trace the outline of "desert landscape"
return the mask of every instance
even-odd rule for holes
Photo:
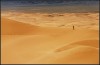
[[[19,13],[15,14],[16,13],[7,15],[2,14],[2,22],[1,20],[2,28],[2,42],[1,46],[2,52],[2,63],[10,63],[8,64],[17,63],[22,63],[20,64],[27,63],[29,64],[34,63],[48,63],[46,64],[51,63],[53,64],[58,63],[64,64],[63,63],[73,64],[77,63],[88,64],[98,64],[99,62],[99,26],[98,22],[99,18],[98,19],[99,15],[98,13],[79,13],[79,16],[77,12],[77,14],[71,13],[73,14],[51,14],[53,15],[47,14],[23,14]],[[75,26],[75,30],[73,30],[72,25],[74,25]],[[33,22],[30,22],[33,20],[37,20]],[[43,21],[44,23],[39,22],[39,21]],[[27,19],[29,16],[31,19]],[[56,22],[52,22],[53,19]],[[57,17],[52,17],[52,16],[56,16]],[[29,22],[28,22],[29,20],[31,21]],[[66,19],[70,19],[68,20],[67,20]],[[68,23],[66,22],[67,21],[68,21]],[[64,17],[65,19],[63,19]],[[57,22],[56,20],[57,18]],[[84,21],[85,19],[85,23]],[[50,27],[49,25],[50,23]],[[38,17],[35,17],[36,16]],[[45,22],[46,21],[48,22]],[[74,21],[76,22],[73,22]],[[35,22],[37,23],[34,23]]]
[[[1,63],[4,64],[99,64],[99,14],[98,12],[90,13],[92,12],[84,13],[86,12],[78,13],[56,13],[29,13],[13,11],[2,11],[1,16]],[[74,29],[73,27],[74,25]]]

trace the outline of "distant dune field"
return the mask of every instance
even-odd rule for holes
[[[85,28],[98,30],[99,28],[99,21],[98,23],[99,18],[99,14],[97,13],[63,13],[65,14],[57,13],[50,14],[46,13],[42,14],[43,13],[29,13],[15,12],[6,12],[2,13],[2,15],[3,16],[9,19],[14,20],[18,22],[26,23],[29,24],[37,26],[46,27],[53,27],[68,28],[72,28],[73,24],[77,29],[80,28]]]
[[[35,23],[34,25],[33,22],[29,23],[27,21],[29,20],[27,19],[30,15],[26,17],[25,17],[24,13],[21,21],[20,15],[18,19],[18,17],[14,15],[15,17],[16,18],[6,15],[3,14],[1,22],[1,59],[1,63],[4,64],[41,64],[59,64],[57,63],[64,64],[99,64],[99,38],[98,21],[98,14],[88,14],[83,15],[79,14],[59,15],[52,15],[55,16],[53,19],[51,14],[46,14],[40,15],[42,14],[37,14],[31,15],[31,18],[33,15],[34,20],[34,22],[37,21],[36,25]],[[43,26],[41,24],[38,25],[39,21],[41,22],[47,20],[45,21],[51,22],[52,20],[54,21],[57,19],[62,22],[66,21],[69,21],[70,25],[68,27],[67,22],[64,24],[67,26],[62,25],[58,26],[60,25],[55,26],[55,25],[50,27],[50,26],[44,26],[45,25],[46,25],[45,22]],[[84,24],[87,26],[80,27],[82,26],[80,24],[84,22],[81,21],[88,21]],[[75,26],[75,30],[73,30],[72,25],[73,24],[78,26]],[[76,23],[72,23],[74,20],[75,18]],[[66,20],[65,16],[70,18],[66,18],[70,20]],[[92,21],[93,25],[90,25]],[[64,16],[64,19],[62,19],[63,17]],[[36,15],[37,17],[37,18],[35,17]],[[87,22],[90,24],[87,24]],[[49,16],[51,17],[46,17]],[[71,17],[68,16],[73,16]],[[43,19],[38,19],[41,18]],[[51,23],[50,25],[52,25]],[[84,19],[86,20],[83,20]]]

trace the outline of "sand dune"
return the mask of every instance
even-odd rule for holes
[[[2,64],[8,64],[8,63],[12,64],[17,63],[15,64],[35,63],[42,63],[46,64],[51,63],[49,64],[55,63],[53,64],[61,63],[66,64],[64,63],[71,64],[81,64],[79,63],[86,64],[98,64],[99,62],[99,47],[98,49],[99,44],[98,40],[99,36],[99,32],[98,30],[82,28],[78,28],[74,30],[72,28],[68,28],[50,27],[42,27],[29,24],[16,21],[8,19],[7,20],[4,16],[2,19],[2,33],[1,38],[2,36],[2,41],[1,48],[2,46],[1,57],[2,55],[1,60]]]
[[[45,63],[49,64],[47,63],[58,64],[56,63],[63,64],[67,64],[65,63],[70,64],[95,64],[99,63],[99,59],[98,61],[99,57],[98,58],[99,54],[99,50],[98,49],[86,46],[75,46],[75,47],[68,50],[66,50],[60,53],[52,53],[47,56],[46,55],[43,59],[42,57],[41,59],[36,61],[36,63]]]
[[[6,19],[7,18],[2,18],[1,21],[1,25],[2,29],[1,30],[1,34],[6,35],[17,35],[15,34],[19,35],[23,34],[21,35],[26,34],[32,34],[28,32],[30,32],[31,30],[32,33],[33,35],[38,27],[36,26],[30,25],[23,23],[12,20]]]
[[[56,48],[56,52],[60,52],[66,50],[67,50],[74,47],[82,45],[80,46],[88,46],[96,48],[99,48],[99,40],[82,40],[84,41],[80,41],[72,43],[61,48],[57,49]]]
[[[55,13],[51,14],[45,13],[44,14],[40,13],[30,13],[32,14],[28,13],[16,12],[9,12],[5,13],[6,12],[2,13],[2,16],[7,17],[9,19],[14,20],[20,22],[27,23],[33,25],[45,27],[58,27],[67,28],[71,28],[74,24],[76,28],[84,28],[88,29],[86,28],[91,29],[93,29],[96,30],[94,29],[98,30],[99,29],[98,25],[99,27],[99,13],[63,13],[65,14]]]

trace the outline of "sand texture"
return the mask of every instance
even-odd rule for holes
[[[98,64],[99,62],[99,23],[99,17],[98,13],[76,13],[54,14],[42,14],[38,13],[33,14],[17,13],[8,13],[6,16],[6,12],[5,14],[2,14],[1,25],[1,63],[4,64],[59,64]],[[72,28],[73,24],[75,27],[75,29]]]

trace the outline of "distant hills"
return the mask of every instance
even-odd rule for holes
[[[32,12],[98,12],[99,10],[99,0],[1,0],[1,9],[6,11],[11,10],[15,11],[14,10],[22,11],[23,13],[23,11]]]
[[[79,4],[88,4],[86,5],[93,4],[100,4],[98,2],[100,1],[98,0],[1,0],[1,4],[8,5],[26,5],[24,4],[29,5],[40,5],[40,4],[44,5],[42,4],[47,5],[47,4],[49,5],[52,4],[50,5],[54,4],[52,5],[57,4],[64,4],[68,5]]]
[[[69,4],[67,3],[74,2],[75,3],[76,1],[76,4],[81,3],[90,3],[92,1],[100,1],[98,0],[0,0],[3,2],[13,2],[20,3],[24,3],[37,4],[43,4],[41,3],[50,4],[60,4],[64,3]]]

